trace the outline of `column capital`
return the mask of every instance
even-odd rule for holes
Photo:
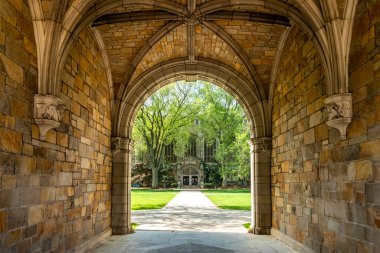
[[[256,152],[269,152],[271,151],[272,141],[272,137],[251,137],[249,143],[251,147],[251,151]]]
[[[330,127],[338,129],[340,133],[340,136],[342,140],[346,139],[346,134],[348,125],[352,122],[352,95],[349,93],[344,93],[342,94],[336,94],[328,97],[324,100],[325,104],[325,110],[328,116],[328,121],[325,123]]]
[[[52,95],[48,95],[36,94],[34,97],[34,118],[36,123],[39,127],[40,133],[40,139],[45,141],[46,134],[49,130],[54,128],[59,127],[61,119],[62,119],[64,110],[65,110],[64,104],[61,99],[57,97]]]
[[[129,152],[130,150],[130,145],[132,142],[130,138],[128,137],[112,137],[111,140],[111,146],[112,152],[115,152],[123,150]]]

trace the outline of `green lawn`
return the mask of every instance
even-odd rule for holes
[[[176,196],[179,191],[175,190],[161,190],[139,189],[132,189],[132,193],[131,191],[132,197],[131,196],[132,204],[132,210],[153,209],[160,209],[165,206],[168,202]]]
[[[249,189],[245,190],[246,189],[232,189],[230,190],[206,190],[202,191],[215,205],[222,209],[239,210],[250,210],[251,208],[250,200],[251,192]]]

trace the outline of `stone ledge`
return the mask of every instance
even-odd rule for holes
[[[112,229],[110,228],[100,234],[88,240],[82,244],[75,248],[75,252],[82,253],[92,248],[97,244],[98,244],[103,241],[107,238],[112,235]]]
[[[276,229],[272,228],[271,229],[271,234],[272,236],[286,244],[286,245],[299,252],[304,253],[317,253],[317,252],[308,247],[301,243],[288,236]]]

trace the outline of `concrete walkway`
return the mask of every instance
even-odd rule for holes
[[[238,211],[218,209],[204,194],[198,191],[181,191],[177,196],[162,209],[156,210],[132,211],[132,221],[140,224],[135,234],[120,236],[112,236],[99,245],[87,252],[119,252],[142,253],[169,253],[186,252],[209,253],[247,252],[254,253],[291,253],[295,252],[279,241],[270,236],[260,236],[248,234],[243,226],[244,223],[250,222],[250,211]]]
[[[181,191],[163,209],[155,210],[132,211],[132,221],[139,224],[138,230],[159,230],[182,231],[215,232],[223,232],[244,233],[247,231],[242,225],[250,222],[250,211],[244,211],[226,210],[218,209],[204,194],[199,191]]]

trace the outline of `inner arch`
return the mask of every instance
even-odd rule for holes
[[[254,85],[231,68],[221,63],[205,59],[198,60],[196,64],[188,64],[185,59],[178,59],[161,64],[153,68],[146,72],[126,89],[120,93],[117,103],[118,111],[115,119],[114,132],[119,136],[131,137],[133,121],[140,105],[155,91],[161,87],[172,82],[183,80],[191,81],[200,80],[206,81],[214,84],[224,89],[232,94],[238,101],[244,109],[251,122],[251,130],[252,136],[258,137],[263,136],[268,133],[270,127],[265,123],[267,117],[264,107],[267,101],[259,100],[258,91],[253,89]]]

